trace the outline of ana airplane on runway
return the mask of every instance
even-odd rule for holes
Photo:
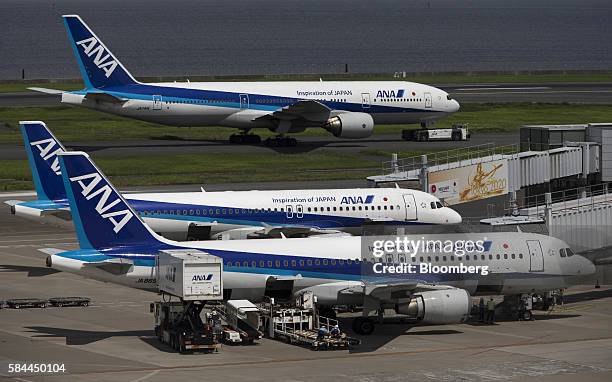
[[[260,143],[259,135],[246,134],[252,129],[265,128],[277,133],[278,137],[268,142],[277,145],[296,145],[295,139],[286,137],[285,134],[302,132],[307,128],[322,128],[339,138],[365,138],[373,134],[374,124],[427,124],[456,112],[460,105],[444,91],[437,88],[417,83],[392,81],[280,82],[230,82],[142,83],[136,80],[78,15],[65,15],[64,21],[86,88],[79,91],[66,92],[52,89],[36,88],[32,90],[61,95],[63,103],[82,106],[109,113],[151,122],[174,126],[221,126],[240,129],[242,134],[231,135],[230,141],[234,143]]]
[[[95,279],[145,289],[156,290],[155,258],[162,251],[201,251],[222,258],[224,266],[224,298],[258,300],[273,290],[278,298],[283,291],[288,298],[303,291],[313,291],[320,305],[363,305],[363,316],[354,320],[355,332],[369,334],[375,329],[369,314],[382,308],[394,308],[397,312],[427,323],[455,323],[464,321],[468,317],[471,306],[470,294],[514,294],[553,290],[567,287],[574,277],[595,273],[595,268],[590,261],[572,252],[562,240],[537,234],[515,233],[489,233],[483,238],[482,234],[428,235],[425,240],[453,240],[453,253],[423,252],[428,246],[415,247],[416,257],[390,255],[376,258],[368,256],[368,247],[362,255],[362,237],[336,237],[315,239],[249,240],[177,243],[159,236],[150,229],[93,163],[85,153],[79,152],[59,153],[59,163],[80,246],[80,250],[70,251],[48,248],[40,250],[48,254],[47,265],[56,269],[71,272]],[[472,271],[453,273],[418,271],[411,273],[390,273],[386,276],[370,278],[367,269],[374,270],[395,264],[408,265],[412,263],[483,270],[485,265],[489,271],[480,273]],[[480,249],[477,253],[467,251],[466,239],[472,239]],[[463,239],[465,252],[459,257],[459,238]]]
[[[156,232],[175,240],[198,239],[225,239],[303,236],[344,233],[360,234],[364,224],[409,225],[444,224],[459,224],[462,219],[456,211],[442,205],[439,199],[427,193],[415,190],[395,188],[368,188],[359,189],[285,190],[269,191],[150,193],[128,194],[126,198],[132,206]],[[14,214],[33,219],[62,225],[68,223],[71,215],[60,173],[58,153],[66,150],[42,121],[22,121],[20,125],[32,173],[38,200],[28,202],[8,201]]]

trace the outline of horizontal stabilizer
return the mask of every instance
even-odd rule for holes
[[[20,203],[24,202],[20,200],[8,200],[3,202],[5,203],[3,204],[7,204],[9,206],[13,206],[19,203]]]
[[[123,99],[104,92],[88,92],[85,96],[86,99],[94,100],[103,102],[114,103],[123,103],[127,101],[127,99]]]
[[[59,249],[55,248],[42,248],[37,250],[48,255],[55,255],[64,252],[66,252],[66,250]]]
[[[30,90],[47,94],[56,95],[60,95],[66,91],[55,89],[46,88],[36,87],[29,87],[26,89]]]

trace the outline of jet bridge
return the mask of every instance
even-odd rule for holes
[[[382,175],[371,176],[367,178],[370,185],[375,187],[388,183],[408,181],[416,181],[420,184],[420,188],[426,192],[430,191],[427,182],[428,174],[502,160],[508,160],[508,192],[517,191],[524,187],[546,183],[552,180],[573,176],[580,176],[585,177],[600,171],[600,147],[597,143],[589,142],[566,142],[564,147],[556,148],[544,151],[525,151],[521,152],[518,144],[502,146],[496,146],[492,143],[485,144],[399,159],[394,155],[392,160],[382,164]]]

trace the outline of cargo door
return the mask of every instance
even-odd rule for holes
[[[424,94],[425,104],[425,108],[432,108],[432,97],[431,93],[425,92]]]
[[[153,100],[153,110],[161,110],[162,108],[162,96],[160,95],[154,95],[152,96]]]
[[[530,265],[530,272],[540,272],[544,271],[544,261],[542,248],[539,240],[528,240],[527,245],[529,253]]]
[[[417,210],[416,203],[414,195],[410,194],[407,194],[403,195],[405,214],[405,219],[408,220],[417,220]]]

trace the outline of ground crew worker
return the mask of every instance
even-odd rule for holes
[[[317,340],[323,340],[328,333],[328,331],[326,327],[325,326],[321,326],[318,330]]]
[[[492,296],[489,301],[488,301],[486,305],[487,309],[487,323],[492,324],[495,322],[495,310],[496,304]]]
[[[335,338],[339,338],[341,333],[338,325],[334,325],[331,330],[330,332],[331,336]]]
[[[479,301],[479,322],[482,323],[484,322],[485,318],[485,302],[483,297],[481,297]]]

